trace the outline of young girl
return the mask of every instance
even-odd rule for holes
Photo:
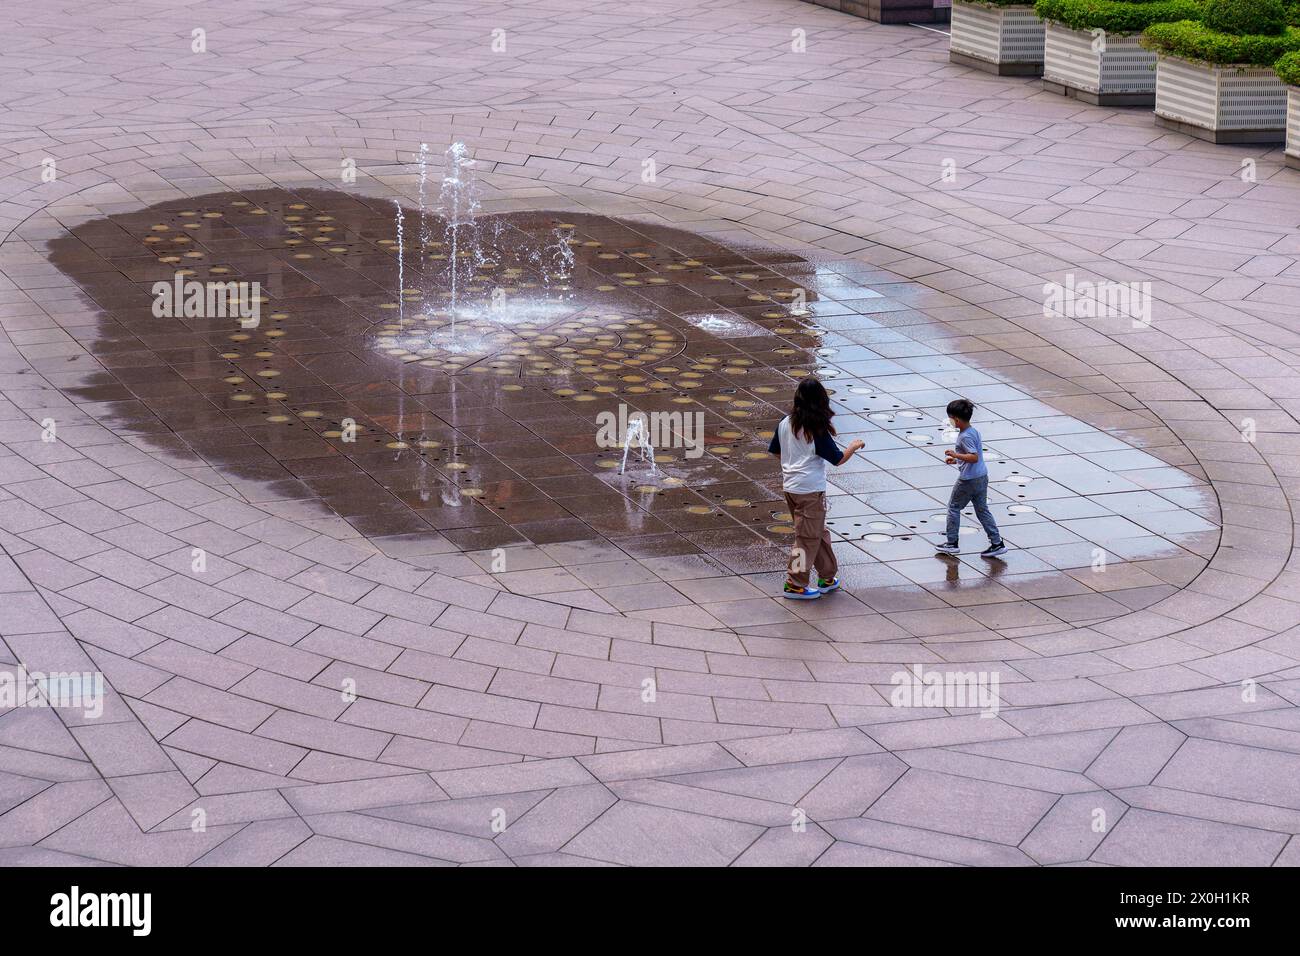
[[[828,393],[818,379],[810,376],[802,380],[797,387],[789,415],[780,421],[768,450],[780,456],[784,494],[795,529],[796,543],[792,551],[783,593],[787,599],[811,600],[838,588],[837,565],[829,532],[825,527],[826,462],[839,466],[851,459],[864,443],[857,439],[841,450],[832,437],[837,433],[831,422],[833,414]],[[817,570],[818,578],[816,587],[809,585],[809,568]]]

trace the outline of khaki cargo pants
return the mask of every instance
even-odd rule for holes
[[[788,567],[788,582],[797,587],[806,588],[809,584],[809,570],[814,568],[822,579],[829,580],[836,576],[838,567],[832,548],[831,534],[825,525],[826,505],[824,492],[797,494],[786,492],[784,496],[792,516],[796,539]]]

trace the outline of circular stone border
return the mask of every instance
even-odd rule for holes
[[[1140,644],[1179,634],[1194,632],[1232,611],[1248,605],[1278,579],[1290,555],[1290,545],[1263,539],[1260,528],[1246,521],[1232,522],[1232,511],[1209,469],[1198,459],[1216,496],[1223,516],[1219,546],[1196,580],[1213,571],[1251,577],[1256,586],[1248,593],[1236,595],[1212,610],[1205,610],[1201,592],[1189,598],[1189,589],[1195,580],[1175,594],[1144,609],[1120,615],[1088,628],[1121,643]],[[831,252],[838,258],[872,262],[887,270],[892,262],[914,266],[919,262],[930,262],[943,267],[944,257],[938,257],[922,243],[898,243],[891,234],[891,244],[869,240],[852,233],[837,231],[811,214],[796,221],[804,225],[831,229],[835,236],[814,242],[794,240],[738,222],[727,222],[727,230],[701,222],[696,214],[680,215],[677,209],[656,201],[584,188],[581,193],[601,192],[617,204],[636,206],[636,211],[613,212],[572,201],[561,187],[550,187],[556,190],[556,200],[539,203],[535,198],[522,203],[523,208],[536,209],[543,207],[558,212],[581,211],[636,221],[639,215],[648,221],[677,228],[687,228],[713,240],[736,247],[738,235],[752,237],[754,244],[775,244],[784,251],[814,250]],[[51,213],[54,208],[76,203],[76,198],[110,182],[85,185],[30,213],[0,244],[13,241],[24,227]],[[1069,625],[1035,638],[1035,647],[1084,650],[1090,646],[1074,634],[1080,627]],[[1148,414],[1181,440],[1181,432],[1195,433],[1201,418],[1183,419],[1167,418],[1139,401]],[[369,179],[359,180],[358,189],[363,193],[390,196],[395,192],[385,183],[385,167],[376,167]],[[306,175],[301,182],[287,176],[269,184],[291,189],[311,186],[337,188],[331,181]],[[834,249],[835,238],[849,238],[877,255],[867,259]],[[1109,333],[1101,332],[1115,344],[1120,345],[1142,362],[1152,362]],[[1009,295],[1019,295],[1041,313],[1041,306],[1022,291],[1001,286]],[[1021,243],[1029,229],[1010,222],[1009,228],[1019,235],[1006,241]],[[1261,486],[1281,492],[1281,485],[1269,468],[1268,482]],[[140,201],[123,204],[123,208],[141,209],[150,204]],[[390,178],[413,184],[413,176],[400,173]],[[908,278],[925,286],[928,274],[922,273]],[[496,177],[489,169],[479,175],[490,185]],[[1050,244],[1058,251],[1067,244],[1052,237]],[[38,224],[34,241],[39,241],[45,224]],[[991,224],[983,221],[978,227],[996,233]],[[982,210],[975,210],[982,219],[996,218]],[[410,190],[397,190],[399,194],[411,200]],[[918,257],[923,250],[931,253],[929,260]],[[963,250],[953,254],[959,258],[971,255]],[[1030,280],[1031,274],[1018,272],[1013,274]],[[95,169],[96,176],[103,176],[105,167]],[[197,163],[203,160],[190,155],[188,161]],[[742,627],[728,629],[743,635]],[[1071,263],[1062,262],[1063,267],[1073,270]],[[533,181],[532,188],[547,185]],[[914,190],[915,184],[900,179]],[[97,216],[86,212],[85,220]],[[358,172],[372,172],[363,166]],[[1080,249],[1085,259],[1090,255]],[[1031,277],[1036,284],[1041,277]],[[1075,415],[1086,421],[1086,415]]]

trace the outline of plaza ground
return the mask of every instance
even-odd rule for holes
[[[110,688],[102,717],[27,705],[0,711],[0,861],[7,865],[126,864],[1290,865],[1300,860],[1300,606],[1295,597],[1293,497],[1300,468],[1296,318],[1300,180],[1276,148],[1214,146],[1156,128],[1149,111],[1090,108],[1020,80],[950,66],[942,31],[874,24],[790,0],[659,0],[611,9],[584,2],[255,4],[99,6],[82,0],[13,12],[0,46],[0,659],[9,670],[102,672]],[[415,149],[472,148],[487,211],[530,229],[568,221],[579,239],[581,316],[549,327],[541,347],[476,375],[431,357],[424,366],[363,336],[391,332],[391,199],[416,202]],[[843,593],[795,607],[778,597],[786,525],[764,441],[796,377],[810,370],[835,387],[843,434],[868,442],[862,458],[836,478],[830,513],[845,571]],[[191,237],[173,250],[181,264],[277,276],[283,336],[232,343],[224,326],[204,345],[147,320],[152,236]],[[1013,549],[1001,563],[931,555],[946,495],[941,408],[957,393],[975,399],[993,462],[994,505]],[[588,425],[596,408],[659,393],[708,413],[709,451],[698,463],[669,451],[662,470],[680,484],[616,480]],[[896,677],[913,669],[999,676],[999,708],[892,706]],[[1151,283],[1150,322],[1124,315],[1044,314],[1044,288],[1081,282]],[[341,456],[313,420],[363,417],[373,429],[374,453]],[[348,242],[300,253],[281,242],[311,213],[345,225]],[[458,449],[456,462],[410,448],[421,435]],[[664,363],[639,363],[642,342],[663,342]],[[798,288],[811,292],[807,316],[788,307]],[[574,386],[542,364],[571,361]],[[271,224],[240,218],[265,200]]]

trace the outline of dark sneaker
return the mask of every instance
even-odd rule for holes
[[[997,557],[1005,554],[1008,550],[1004,542],[999,542],[991,545],[980,553],[982,557],[989,558]]]
[[[819,577],[817,585],[819,591],[824,594],[837,590],[840,586],[840,580],[838,576],[828,581],[828,580]]]
[[[936,552],[947,554],[957,554],[961,551],[959,545],[955,543],[944,542],[936,546]]]
[[[794,600],[811,600],[820,598],[822,593],[818,588],[809,587],[803,588],[799,588],[787,582],[784,586],[783,593],[783,598]]]

